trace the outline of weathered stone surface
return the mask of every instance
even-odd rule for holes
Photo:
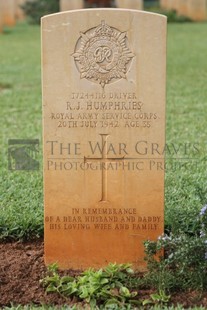
[[[143,10],[143,0],[116,0],[116,4],[117,8],[136,9],[139,10]]]
[[[84,1],[82,0],[60,0],[60,11],[74,10],[79,9],[83,9],[84,7]]]
[[[164,183],[164,163],[163,152],[165,141],[165,123],[166,17],[156,14],[129,10],[109,9],[90,9],[53,15],[42,18],[43,107],[44,127],[44,193],[45,215],[45,264],[57,262],[61,268],[77,268],[100,267],[111,262],[123,263],[130,262],[138,269],[145,267],[143,241],[147,239],[155,239],[163,233]]]

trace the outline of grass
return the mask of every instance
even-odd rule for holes
[[[201,208],[207,201],[206,156],[206,143],[207,89],[206,85],[207,75],[206,49],[207,41],[206,33],[207,29],[207,23],[192,23],[178,24],[168,24],[168,57],[167,80],[167,113],[166,142],[170,145],[180,146],[179,157],[190,157],[194,160],[186,160],[186,166],[173,169],[169,165],[173,163],[173,159],[167,159],[165,200],[166,216],[166,228],[175,232],[179,228],[190,233],[196,229],[196,223],[195,218]],[[39,139],[42,144],[41,132],[41,76],[40,53],[40,31],[39,26],[29,26],[25,24],[20,24],[11,30],[7,29],[6,33],[0,36],[0,96],[1,110],[0,119],[2,126],[0,144],[1,153],[0,200],[0,238],[26,239],[43,236],[43,207],[41,146],[39,157],[41,167],[39,171],[8,171],[8,139]],[[188,145],[189,155],[184,151]],[[184,162],[180,160],[175,162],[180,165]],[[174,152],[166,157],[174,157]]]
[[[207,105],[207,89],[205,85],[205,81],[207,77],[207,65],[205,59],[205,46],[207,42],[205,35],[207,24],[200,24],[190,23],[188,24],[172,24],[168,26],[168,59],[167,82],[167,118],[166,139],[167,143],[174,143],[181,146],[181,155],[185,155],[184,146],[187,144],[189,151],[185,157],[194,157],[192,161],[188,160],[187,169],[185,168],[167,171],[166,178],[166,224],[170,226],[175,232],[179,227],[184,231],[190,231],[195,224],[195,218],[201,206],[207,202],[206,156],[206,135],[207,131],[206,127]],[[193,151],[193,145],[197,146],[199,152]]]
[[[1,142],[1,172],[0,181],[1,187],[0,206],[1,210],[0,223],[0,232],[1,238],[5,238],[10,237],[16,239],[23,239],[42,236],[43,232],[43,209],[42,186],[42,168],[38,171],[8,171],[8,139],[40,139],[40,145],[41,143],[41,83],[40,46],[40,31],[38,26],[27,26],[23,24],[19,24],[18,26],[5,32],[5,34],[0,36],[0,94],[1,110],[0,119],[2,126],[0,144]]]

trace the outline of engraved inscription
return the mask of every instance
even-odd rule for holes
[[[73,56],[78,70],[81,78],[85,78],[90,81],[98,83],[104,88],[106,84],[112,83],[120,79],[125,78],[131,61],[134,55],[130,50],[128,46],[128,42],[126,32],[121,32],[115,28],[108,26],[103,20],[98,27],[90,29],[84,33],[81,33],[81,35],[77,42]]]
[[[132,92],[99,93],[85,92],[72,92],[63,104],[65,105],[65,109],[57,107],[56,111],[51,111],[49,118],[54,122],[55,122],[57,127],[62,128],[97,128],[101,129],[120,128],[142,128],[149,130],[160,118],[160,117],[156,110],[156,105],[152,110],[148,108],[148,103],[143,102],[136,93]]]
[[[144,215],[140,215],[135,208],[123,208],[111,209],[105,208],[101,209],[97,208],[72,208],[71,212],[62,216],[45,216],[45,224],[49,225],[49,230],[62,230],[66,231],[79,230],[89,230],[93,229],[98,230],[130,230],[135,237],[137,233],[145,233],[148,231],[157,231],[162,223],[162,219],[161,216],[154,215],[148,216]]]

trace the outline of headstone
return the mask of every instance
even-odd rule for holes
[[[171,11],[169,10],[173,10],[173,1],[175,0],[166,0],[165,3],[165,9]]]
[[[21,21],[25,19],[25,15],[23,9],[22,10],[21,5],[22,5],[27,1],[25,0],[16,0],[16,16],[17,20]]]
[[[116,7],[118,8],[135,9],[139,10],[143,10],[143,0],[116,0]]]
[[[143,241],[147,239],[154,240],[163,233],[164,183],[164,163],[163,152],[165,141],[165,117],[166,17],[157,14],[121,9],[87,9],[42,17],[43,106],[44,130],[44,193],[45,215],[45,264],[57,262],[60,268],[84,269],[90,267],[98,268],[112,262],[122,263],[131,262],[135,268],[145,268]]]
[[[181,0],[173,0],[171,5],[171,9],[177,12],[178,12],[180,1]]]
[[[0,0],[1,4],[1,6],[3,14],[3,25],[8,26],[14,26],[16,21],[15,20],[15,9],[16,7],[15,0]]]
[[[168,8],[167,4],[168,0],[160,0],[160,7],[163,9],[167,9]]]
[[[184,16],[188,16],[188,0],[181,0],[179,1],[178,14]]]
[[[2,5],[2,1],[0,0],[0,33],[4,32],[3,31],[3,14]]]
[[[66,11],[70,10],[83,9],[84,7],[84,1],[82,0],[60,0],[60,11]]]
[[[207,1],[205,0],[188,0],[188,17],[192,19],[194,21],[202,21],[206,20],[207,16]]]

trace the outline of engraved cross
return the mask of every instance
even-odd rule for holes
[[[118,158],[111,158],[107,157],[107,139],[109,135],[107,134],[100,134],[102,140],[101,149],[100,147],[101,153],[101,157],[94,158],[88,157],[84,157],[84,162],[96,161],[103,162],[109,162],[120,161],[124,160],[124,157]],[[102,184],[101,197],[100,202],[106,202],[107,200],[107,170],[102,168]]]

